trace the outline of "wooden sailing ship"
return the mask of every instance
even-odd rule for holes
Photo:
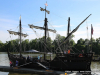
[[[54,59],[52,60],[46,60],[46,51],[45,49],[44,52],[44,58],[43,60],[38,62],[38,58],[32,58],[32,60],[26,60],[26,59],[21,53],[21,36],[22,36],[26,37],[27,35],[28,34],[23,34],[21,31],[21,20],[20,18],[20,22],[19,26],[20,30],[19,32],[9,31],[9,30],[7,31],[11,34],[19,35],[20,37],[20,48],[19,52],[20,50],[20,55],[16,55],[9,52],[9,51],[8,49],[8,54],[9,60],[13,62],[15,66],[16,59],[17,61],[18,59],[19,63],[18,67],[32,68],[35,69],[47,69],[61,71],[68,71],[66,70],[71,71],[88,71],[92,70],[90,68],[92,57],[93,54],[91,53],[68,53],[66,54],[63,52],[60,53],[56,52],[56,55]],[[42,11],[45,11],[45,18],[44,27],[35,26],[30,24],[29,25],[30,29],[31,28],[41,29],[45,31],[44,34],[45,32],[45,45],[46,45],[46,41],[47,31],[50,31],[55,33],[56,31],[57,30],[48,29],[47,21],[48,23],[46,16],[46,12],[49,14],[50,13],[47,9],[46,11],[46,7],[45,5],[45,9],[44,9],[40,7],[41,12]],[[77,31],[77,30],[80,26],[91,14],[87,17],[85,17],[87,18],[83,20],[71,33],[69,33],[70,19],[69,17],[68,22],[68,34],[64,41],[60,44],[60,46],[63,45],[64,42],[69,40],[70,36],[75,32]],[[60,47],[56,48],[59,49],[59,48]],[[46,50],[46,46],[45,47]]]

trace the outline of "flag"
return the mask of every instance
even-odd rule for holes
[[[91,23],[91,33],[93,36],[93,28]]]
[[[46,1],[45,5],[48,6],[47,2]]]

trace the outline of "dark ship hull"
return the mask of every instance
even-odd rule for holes
[[[19,67],[29,68],[36,69],[47,69],[61,71],[91,71],[90,67],[93,54],[92,53],[82,54],[82,57],[79,56],[79,54],[57,54],[55,58],[54,59],[50,61],[51,60],[40,60],[39,63],[37,58],[32,58],[32,60],[27,61],[26,58],[22,57],[21,56],[21,59],[19,55],[15,55],[11,54],[8,52],[8,54],[9,60],[13,62],[13,64],[14,66],[17,59],[19,62],[18,68]]]
[[[54,68],[52,69],[58,70],[62,70],[66,71],[64,70],[75,71],[91,71],[90,67],[93,54],[92,53],[88,53],[86,54],[82,54],[84,56],[80,57],[79,55],[81,54],[67,54],[62,55],[64,54],[60,55],[62,54],[57,54],[57,55],[53,61],[51,63],[52,66],[56,68]],[[59,63],[59,61],[60,61],[60,62]],[[58,65],[59,65],[59,66],[58,67]]]
[[[8,30],[8,31],[10,34],[14,34],[14,35],[16,34],[20,36],[20,49],[19,51],[20,55],[16,55],[9,53],[9,50],[8,52],[8,56],[10,61],[12,61],[14,66],[15,66],[16,62],[15,64],[16,60],[19,62],[19,63],[17,67],[31,68],[36,69],[47,69],[61,71],[68,71],[66,70],[71,71],[89,71],[91,70],[90,67],[93,54],[91,53],[81,54],[81,57],[80,54],[75,54],[75,53],[73,54],[69,53],[71,54],[57,53],[57,50],[58,48],[59,49],[60,46],[63,45],[64,42],[67,41],[68,48],[67,49],[69,48],[70,51],[69,44],[69,39],[73,33],[77,31],[77,30],[80,26],[91,14],[83,20],[73,31],[69,33],[70,23],[70,19],[69,17],[68,24],[68,34],[66,38],[62,41],[57,48],[57,49],[55,49],[56,53],[56,55],[54,59],[52,60],[46,60],[45,57],[45,53],[44,56],[44,60],[38,60],[38,58],[32,58],[28,60],[24,57],[22,56],[21,51],[22,53],[21,48],[22,50],[21,45],[21,36],[25,36],[24,37],[28,36],[27,34],[23,34],[21,31],[21,20],[20,18],[20,22],[19,26],[20,32],[16,32]],[[45,11],[45,18],[44,27],[35,26],[32,24],[31,26],[29,23],[29,27],[32,28],[41,29],[45,30],[45,34],[44,47],[44,52],[48,51],[46,50],[47,44],[46,46],[47,42],[46,44],[47,36],[47,32],[50,31],[54,33],[56,33],[56,31],[51,29],[48,29],[47,21],[48,23],[46,16],[46,12],[50,13],[49,12],[48,9],[47,11],[45,6],[45,9],[44,9],[40,7],[41,12],[42,10]],[[64,50],[60,51],[63,52],[63,51]]]

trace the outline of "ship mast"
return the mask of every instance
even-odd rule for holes
[[[45,42],[43,43],[47,44],[46,43],[47,31],[48,28],[47,23],[46,12],[46,5],[45,7],[45,24],[44,22],[45,32],[44,30],[45,34],[45,38],[44,40]],[[46,47],[44,45],[44,52],[47,52],[46,51]],[[45,59],[45,53],[44,54],[44,61]]]
[[[70,17],[68,17],[68,22],[67,31],[67,35],[66,38],[69,34],[70,28]],[[66,42],[68,43],[67,47],[67,51],[68,51],[70,47],[69,48],[70,43],[69,45],[69,40]]]
[[[49,11],[47,10],[46,9],[47,3],[44,5],[46,5],[44,11],[45,9],[45,21],[44,25],[45,29],[44,34],[45,32],[45,37],[44,41],[45,39],[45,45],[46,43],[47,33],[48,27],[47,22],[48,22],[46,17],[46,13],[47,11],[49,15]],[[46,52],[46,48],[45,46],[44,52]]]
[[[85,22],[91,15],[91,14],[83,20],[71,33],[70,32],[68,36],[67,34],[67,36],[64,40],[59,46],[61,46],[64,42],[69,40],[71,35],[75,32],[77,31],[81,24]],[[57,49],[60,47],[57,47],[56,50],[57,52]]]
[[[19,32],[18,32],[7,30],[10,34],[16,35],[20,36],[20,43],[19,41],[20,46],[19,49],[20,47],[19,53],[20,51],[20,58],[22,56],[21,51],[22,47],[21,46],[21,37],[24,36],[22,37],[27,37],[28,35],[27,34],[23,34],[21,28],[21,17],[20,15],[19,27]]]
[[[45,46],[46,44],[47,32],[50,31],[54,33],[56,33],[56,30],[48,29],[48,27],[47,22],[48,22],[46,17],[46,13],[48,13],[49,15],[50,11],[46,10],[46,5],[47,6],[48,6],[46,2],[45,6],[46,4],[45,8],[45,9],[44,9],[40,7],[41,12],[42,11],[45,11],[45,16],[44,27],[34,26],[33,24],[29,25],[31,24],[28,24],[30,28],[34,29],[32,28],[40,29],[44,30],[45,38],[44,37]],[[46,45],[44,48],[44,52],[47,52],[46,51]],[[44,54],[44,61],[45,59],[45,53]]]
[[[67,33],[67,37],[69,35],[69,31],[70,25],[70,16],[68,19],[68,24]]]
[[[22,56],[21,53],[21,31],[22,33],[21,26],[21,15],[20,17],[20,21],[19,26],[20,38],[20,58]]]
[[[91,47],[90,54],[92,51],[92,40],[93,30],[92,23],[91,26]]]
[[[69,30],[70,32],[69,28],[70,30],[70,16],[68,19],[68,26],[67,37],[69,34]],[[69,48],[69,39],[68,41],[68,50]]]

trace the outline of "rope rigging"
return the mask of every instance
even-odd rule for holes
[[[43,43],[42,45],[45,47],[45,46],[48,47],[45,43],[44,43],[45,42],[41,40],[41,43]],[[39,37],[34,29],[32,27],[32,29],[38,37]],[[47,48],[46,49],[48,52]],[[48,49],[49,49],[50,48],[48,48]]]
[[[58,46],[59,46],[60,51],[62,52],[63,50],[62,51],[59,43],[59,41],[56,41]],[[41,35],[37,35],[36,31],[33,29],[34,33],[35,31],[36,36],[40,37],[39,36]],[[16,48],[13,44],[13,48],[15,48],[15,49],[13,50],[18,52]],[[26,44],[26,43],[24,43],[24,50],[25,52]],[[47,45],[45,43],[44,47],[46,45],[47,48],[48,47],[48,48],[47,50],[46,48],[47,52],[49,48]],[[13,35],[12,38],[10,34],[11,41],[13,39]],[[28,44],[29,48],[31,48],[30,44],[29,46]],[[48,23],[53,27],[49,22]],[[44,43],[43,40],[42,43]],[[17,27],[18,29],[18,26]],[[56,34],[57,36],[57,33]],[[17,41],[16,42],[17,44]]]
[[[50,13],[60,18],[66,20],[64,21],[69,21],[63,17],[60,16],[54,13]]]
[[[50,50],[48,46],[47,47],[47,43],[46,45],[43,41],[41,42],[45,44],[42,45],[45,46]],[[62,52],[62,51],[59,45],[59,41],[57,41],[57,43],[61,52]],[[40,36],[36,34],[38,33],[32,28],[32,29],[38,37]],[[57,36],[57,33],[56,34]],[[46,50],[47,50],[47,49],[46,48]]]
[[[13,52],[18,52],[19,48],[18,50],[19,46],[19,41],[16,39],[14,43],[13,36],[10,32],[9,30],[10,35],[9,33],[9,35],[12,41],[11,40],[12,45],[11,46],[9,46],[13,48]],[[18,30],[19,28],[19,26],[16,26],[18,27],[14,30]],[[22,26],[21,29],[23,29]],[[12,30],[11,28],[10,30]],[[23,44],[25,45],[27,44]],[[24,47],[25,50],[25,46]],[[14,34],[15,36],[15,33]],[[17,44],[17,45],[16,46],[16,44]]]

